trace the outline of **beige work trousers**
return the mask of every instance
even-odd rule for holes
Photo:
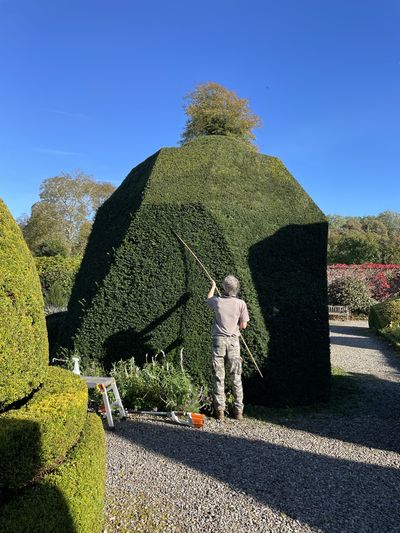
[[[212,340],[212,357],[214,384],[214,406],[216,410],[225,410],[225,365],[231,381],[232,391],[235,401],[235,408],[239,410],[243,410],[243,390],[241,377],[242,371],[242,360],[240,356],[240,348],[239,337],[214,336]]]

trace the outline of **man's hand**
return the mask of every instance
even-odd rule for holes
[[[216,289],[216,283],[213,279],[212,282],[212,284],[207,296],[207,299],[209,299],[213,297]]]

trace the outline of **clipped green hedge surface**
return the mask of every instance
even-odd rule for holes
[[[244,336],[258,363],[264,370],[265,380],[259,378],[248,356],[243,351],[246,400],[255,403],[309,403],[329,399],[330,374],[326,274],[327,223],[322,213],[278,159],[257,153],[235,139],[219,136],[199,138],[179,148],[162,149],[133,170],[120,186],[98,211],[82,263],[71,296],[65,332],[65,344],[87,358],[94,357],[107,367],[116,361],[134,356],[138,363],[144,363],[146,353],[150,355],[163,349],[169,354],[184,346],[184,367],[197,384],[211,385],[211,332],[212,314],[204,303],[210,284],[202,271],[175,236],[173,230],[190,245],[219,284],[226,274],[235,274],[241,282],[241,297],[248,303],[250,322]],[[74,338],[73,345],[67,345],[70,338]]]
[[[59,255],[50,257],[35,257],[35,263],[38,271],[44,299],[49,305],[57,303],[51,301],[52,293],[57,289],[67,302],[74,282],[75,276],[79,268],[81,261],[81,256],[69,257],[65,257]]]
[[[0,199],[0,355],[0,411],[8,405],[27,396],[42,383],[45,369],[48,363],[48,347],[42,296],[38,277],[33,258],[24,240],[20,230],[4,203]]]
[[[88,413],[80,439],[74,448],[70,450],[65,462],[54,471],[45,475],[42,479],[24,489],[12,500],[0,507],[0,533],[62,533],[98,533],[102,532],[105,477],[105,438],[102,423],[99,417],[92,413]]]
[[[60,333],[61,333],[63,329],[66,316],[66,311],[62,311],[46,315],[46,325],[48,337],[49,349],[49,358],[51,362],[54,357],[57,357],[58,353]]]
[[[389,326],[400,326],[400,298],[396,297],[377,304],[371,307],[369,314],[369,327],[374,330],[379,330]]]
[[[36,475],[45,469],[53,466],[63,460],[69,450],[78,440],[86,418],[88,393],[86,384],[81,378],[66,370],[54,367],[48,367],[43,385],[28,403],[19,409],[7,411],[0,416],[0,487],[15,488],[27,483]]]

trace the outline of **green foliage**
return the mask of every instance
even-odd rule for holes
[[[30,249],[33,255],[52,255],[55,248],[61,249],[61,255],[67,255],[69,251],[69,247],[64,233],[62,221],[58,215],[55,207],[47,202],[36,202],[31,209],[31,215],[20,223],[24,238]]]
[[[35,261],[39,276],[46,306],[52,306],[62,308],[67,306],[75,277],[81,262],[81,256],[69,257],[65,257],[58,255],[53,257],[36,257]]]
[[[56,532],[101,531],[104,484],[105,448],[102,424],[97,418],[88,420],[86,431],[80,439],[87,417],[87,386],[83,380],[64,370],[47,367],[48,352],[43,303],[38,274],[32,257],[22,237],[21,232],[4,205],[0,202],[0,454],[0,491],[2,499],[0,510],[0,533],[50,530]],[[69,453],[69,462],[60,465]],[[49,470],[56,467],[56,471],[49,474]]]
[[[60,240],[53,239],[48,241],[40,243],[35,250],[35,256],[50,257],[59,256],[66,257],[68,254],[68,249],[65,243]]]
[[[86,418],[80,440],[75,447],[71,449],[64,463],[51,473],[46,474],[35,483],[28,486],[19,493],[11,501],[0,507],[0,533],[20,533],[45,531],[49,533],[98,533],[102,532],[105,476],[105,441],[103,427],[100,419],[94,414],[89,413]]]
[[[64,312],[57,312],[46,315],[46,324],[48,337],[49,349],[49,357],[50,361],[55,357],[57,357],[61,354],[58,354],[60,333],[64,325],[66,314],[65,310]]]
[[[140,410],[150,410],[156,408],[160,411],[178,410],[183,411],[199,411],[200,403],[204,396],[200,390],[192,384],[189,376],[165,358],[158,362],[155,358],[150,362],[145,363],[142,368],[137,367],[133,358],[128,361],[120,361],[114,365],[111,374],[116,380],[125,407]]]
[[[356,277],[348,276],[333,280],[328,289],[329,299],[329,303],[332,305],[339,305],[348,306],[352,313],[368,313],[371,305],[375,302],[370,295],[368,284],[365,280]]]
[[[4,203],[0,199],[0,355],[0,410],[6,406],[28,395],[42,383],[45,370],[48,360],[48,348],[42,298],[38,276],[33,259],[23,239],[21,232]]]
[[[66,292],[64,288],[60,282],[56,281],[50,288],[46,295],[44,302],[47,307],[66,308],[68,303],[70,292]]]
[[[205,83],[197,85],[196,89],[184,98],[190,102],[185,107],[185,112],[188,118],[182,137],[182,142],[185,143],[203,135],[219,135],[232,136],[248,142],[255,138],[251,130],[260,126],[260,118],[251,112],[246,99],[241,99],[233,92],[214,82]]]
[[[8,411],[0,416],[0,487],[18,487],[29,481],[42,470],[51,467],[63,460],[69,450],[78,440],[86,418],[87,404],[87,387],[84,381],[70,372],[56,367],[48,367],[46,376],[42,387],[26,404],[18,409]]]
[[[377,304],[371,307],[369,315],[369,327],[374,330],[380,330],[387,327],[391,328],[400,326],[400,299],[399,297],[393,298]]]
[[[398,350],[400,350],[400,326],[398,325],[396,326],[388,326],[379,330],[379,334],[383,336],[386,340]]]
[[[379,262],[380,258],[380,251],[378,238],[371,234],[365,234],[361,232],[350,232],[338,240],[330,239],[329,260],[334,263],[354,264],[358,264],[366,262]]]
[[[40,201],[33,205],[31,215],[22,225],[23,233],[27,243],[33,254],[38,255],[54,255],[57,251],[63,255],[74,255],[83,253],[91,226],[91,221],[98,207],[108,198],[115,188],[112,184],[104,182],[95,182],[93,178],[78,171],[73,176],[66,173],[44,180],[41,186]]]
[[[204,302],[209,286],[208,280],[174,235],[173,230],[191,245],[218,283],[230,272],[241,280],[241,296],[247,301],[251,319],[245,338],[259,365],[264,367],[266,379],[259,379],[250,360],[243,351],[246,397],[257,402],[309,403],[328,396],[330,379],[326,279],[326,250],[327,226],[323,215],[278,159],[255,153],[241,141],[222,136],[203,136],[179,148],[163,149],[133,170],[117,190],[98,211],[85,255],[71,296],[65,334],[66,340],[74,338],[73,348],[85,359],[96,358],[108,369],[116,361],[134,356],[139,367],[144,363],[146,352],[151,356],[163,349],[169,354],[182,345],[185,349],[185,369],[198,385],[211,386],[211,333],[212,314]]]
[[[328,258],[328,263],[360,264],[365,262],[392,264],[400,264],[400,213],[392,212],[383,212],[377,216],[357,217],[345,217],[334,215],[328,217],[330,225],[329,235]]]

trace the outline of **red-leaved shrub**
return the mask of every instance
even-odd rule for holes
[[[394,264],[383,264],[366,263],[357,265],[338,264],[328,265],[328,283],[329,287],[334,280],[341,279],[348,277],[359,279],[366,281],[369,287],[371,297],[375,300],[380,302],[385,300],[398,294],[400,290],[400,265]]]

